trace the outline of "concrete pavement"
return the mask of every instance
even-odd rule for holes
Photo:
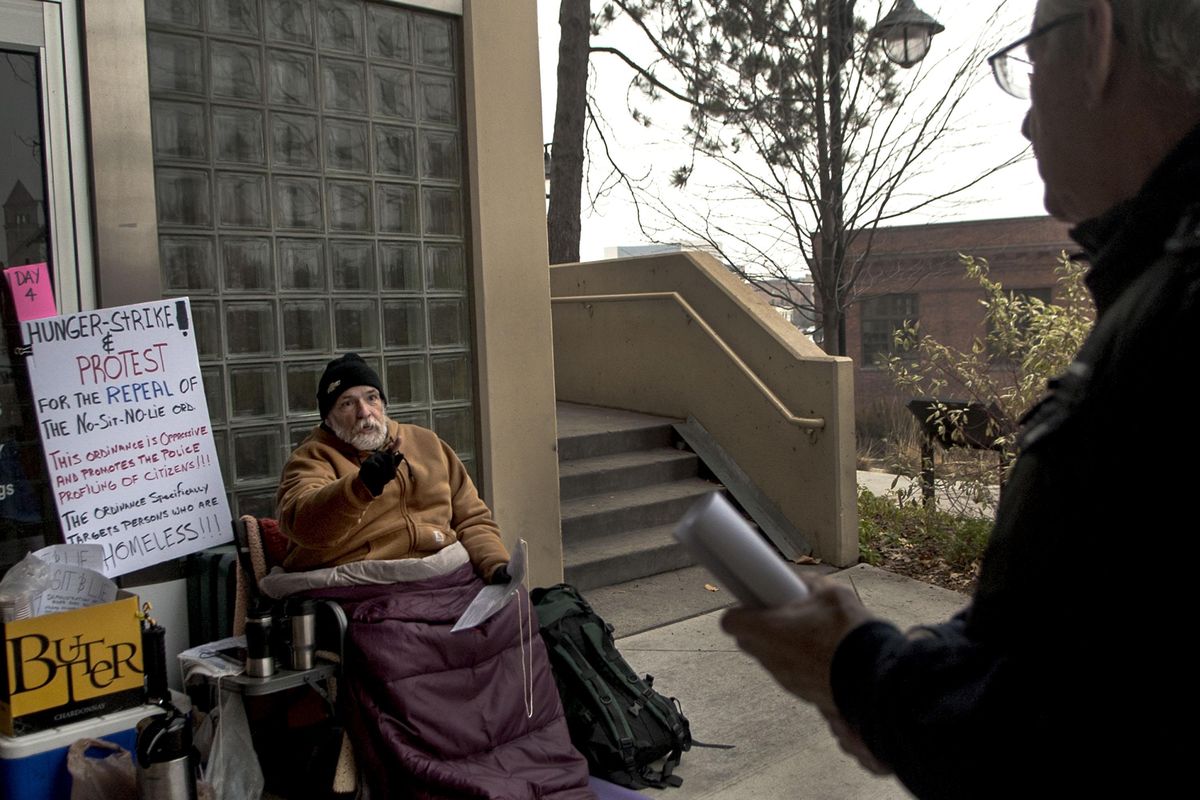
[[[662,800],[747,800],[807,800],[888,800],[911,797],[894,779],[872,777],[838,749],[819,713],[782,690],[756,663],[740,652],[719,627],[719,609],[632,635],[623,635],[620,619],[631,615],[619,609],[644,592],[628,587],[622,593],[593,596],[593,606],[616,626],[619,649],[637,672],[653,674],[656,689],[679,700],[697,740],[737,745],[731,750],[696,748],[685,754],[678,772],[684,785],[661,793]],[[830,573],[834,580],[852,583],[869,609],[903,627],[945,620],[966,604],[968,597],[864,565]],[[728,605],[730,597],[706,590],[702,584],[711,580],[699,567],[674,577],[677,592],[703,592],[711,605]]]

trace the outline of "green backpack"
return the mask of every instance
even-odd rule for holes
[[[683,779],[672,774],[682,755],[692,744],[689,724],[674,698],[666,698],[652,688],[653,677],[639,678],[615,647],[610,626],[597,615],[576,589],[564,583],[552,587],[535,589],[531,593],[574,746],[586,757],[592,775],[631,788],[679,786]],[[660,769],[653,765],[665,758]]]

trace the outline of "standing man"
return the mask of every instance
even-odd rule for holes
[[[1191,652],[1197,599],[1183,564],[1199,526],[1190,495],[1200,479],[1194,456],[1200,442],[1191,387],[1200,366],[1200,0],[1039,0],[1031,33],[989,59],[1003,89],[1032,102],[1022,130],[1033,145],[1051,214],[1076,224],[1073,233],[1092,263],[1087,278],[1099,319],[1075,361],[1024,420],[1019,457],[1003,495],[973,602],[951,622],[905,633],[870,615],[847,589],[815,581],[810,600],[771,610],[733,610],[723,626],[788,689],[822,709],[844,748],[875,772],[893,771],[920,798],[1169,796],[1191,782],[1197,686]]]
[[[379,375],[354,352],[329,362],[318,383],[318,404],[322,421],[292,454],[284,468],[277,496],[279,520],[290,542],[284,565],[288,571],[310,570],[360,561],[425,557],[459,541],[484,581],[506,582],[509,557],[490,512],[454,451],[431,431],[421,427],[394,422],[385,415],[386,400]]]

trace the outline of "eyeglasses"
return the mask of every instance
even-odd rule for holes
[[[1030,95],[1030,86],[1033,69],[1033,65],[1028,55],[1027,46],[1031,41],[1066,23],[1082,17],[1084,13],[1078,12],[1060,17],[1034,30],[1027,35],[1003,48],[988,58],[994,77],[1001,88],[1010,95],[1022,99],[1028,99]]]

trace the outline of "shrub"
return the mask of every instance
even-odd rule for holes
[[[984,293],[986,336],[975,338],[969,351],[959,351],[921,333],[917,325],[907,325],[896,332],[896,352],[904,354],[891,358],[886,366],[897,386],[913,395],[946,400],[963,400],[988,408],[991,416],[983,435],[999,451],[1001,470],[1017,457],[1017,422],[1044,392],[1048,381],[1065,370],[1089,332],[1095,312],[1083,282],[1084,267],[1063,255],[1055,270],[1059,281],[1053,304],[1005,290],[999,282],[989,279],[987,261],[962,255],[967,277],[978,284]],[[999,478],[995,464],[986,459],[958,459],[955,483],[950,485],[950,501],[961,500],[966,505],[980,504],[994,511],[997,495],[993,489]],[[928,418],[940,435],[964,442],[964,411],[938,404]]]

